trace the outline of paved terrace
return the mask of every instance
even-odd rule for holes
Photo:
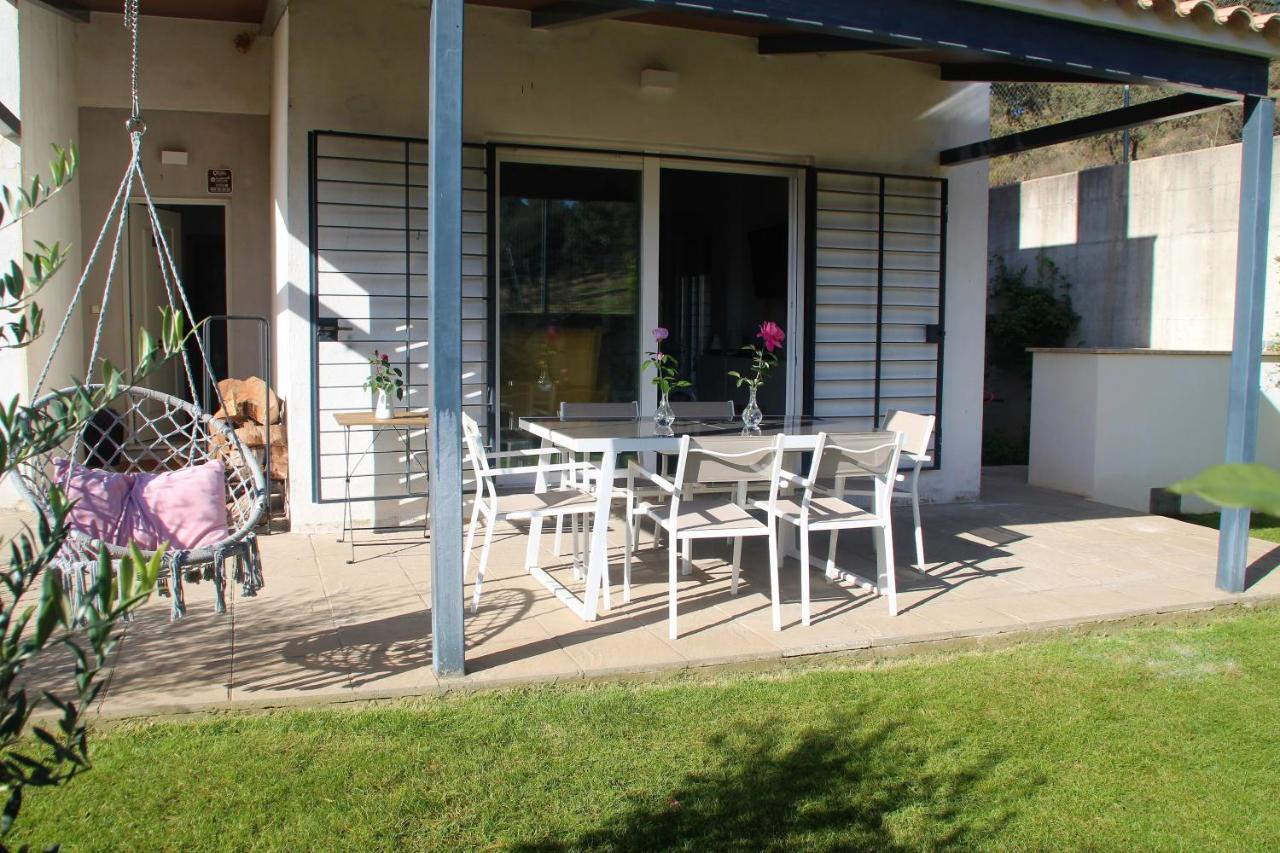
[[[645,546],[634,569],[633,601],[622,607],[616,586],[614,610],[592,624],[583,623],[521,569],[525,539],[515,527],[499,529],[480,613],[467,621],[468,672],[463,685],[575,679],[918,643],[1036,630],[1280,597],[1280,549],[1259,540],[1251,543],[1251,588],[1243,597],[1215,591],[1216,532],[1170,519],[1143,515],[1024,485],[1018,468],[987,473],[980,502],[924,506],[928,572],[899,568],[901,615],[890,618],[885,601],[864,591],[813,575],[813,626],[799,625],[798,562],[783,566],[783,631],[770,629],[767,564],[763,542],[746,542],[740,595],[729,595],[729,546],[715,540],[695,551],[694,575],[681,584],[681,639],[666,639],[666,553]],[[361,547],[356,565],[346,564],[349,551],[331,535],[281,534],[261,541],[267,586],[256,599],[235,599],[228,615],[214,615],[210,584],[187,586],[189,617],[170,624],[166,599],[152,600],[127,629],[99,707],[105,717],[345,701],[437,692],[443,687],[431,669],[428,544]],[[840,539],[841,565],[874,578],[874,553],[869,532],[845,532]],[[896,528],[900,564],[912,556],[908,508]],[[550,555],[551,536],[544,536],[543,565],[568,580],[567,560]],[[620,580],[621,524],[615,516],[614,577]]]

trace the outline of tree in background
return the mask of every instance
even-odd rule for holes
[[[1078,328],[1081,318],[1074,308],[1070,294],[1070,282],[1047,255],[1039,253],[1033,271],[1026,267],[1010,268],[1002,256],[994,256],[989,293],[986,335],[986,402],[1003,404],[998,411],[989,408],[984,418],[983,463],[989,465],[1026,464],[1029,446],[1029,407],[1032,373],[1031,347],[1059,347],[1067,345]]]

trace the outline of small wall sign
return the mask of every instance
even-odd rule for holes
[[[233,181],[231,169],[210,169],[207,174],[208,176],[208,194],[231,194]]]

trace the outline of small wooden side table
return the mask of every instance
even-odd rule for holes
[[[400,528],[390,525],[355,526],[351,506],[351,484],[354,468],[373,451],[380,433],[388,430],[403,436],[406,455],[404,473],[407,481],[412,475],[415,464],[427,476],[429,489],[429,471],[426,462],[429,451],[429,437],[425,437],[422,450],[413,450],[411,443],[412,429],[429,430],[430,418],[426,410],[408,410],[395,413],[391,418],[379,418],[371,411],[346,412],[334,413],[334,420],[344,431],[344,482],[343,527],[339,542],[351,541],[351,558],[346,562],[353,565],[357,546],[400,544],[393,542],[356,542],[357,531],[375,532]],[[369,428],[371,435],[369,444],[353,461],[351,453],[352,428]],[[424,540],[429,534],[430,515],[429,502],[424,512],[423,533]]]

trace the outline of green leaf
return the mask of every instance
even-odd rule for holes
[[[11,789],[0,820],[0,836],[7,834],[11,829],[22,805],[22,786],[16,786]]]
[[[1280,472],[1262,463],[1226,464],[1212,467],[1191,478],[1173,484],[1169,490],[1179,494],[1193,494],[1219,506],[1254,509],[1273,514],[1280,514]]]
[[[36,647],[43,647],[60,623],[65,612],[64,592],[56,572],[45,569],[40,598],[37,611],[35,631],[33,638]]]

